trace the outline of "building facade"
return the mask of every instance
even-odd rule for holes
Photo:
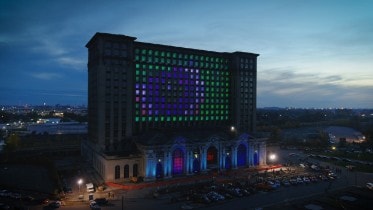
[[[251,136],[255,132],[256,102],[257,54],[242,52],[225,53],[170,46],[136,41],[135,37],[102,33],[96,33],[87,44],[88,52],[88,107],[89,121],[88,126],[89,140],[82,145],[82,154],[90,160],[105,180],[122,180],[130,177],[143,176],[147,179],[166,177],[204,172],[212,168],[225,169],[252,165],[265,164],[265,142]],[[205,134],[189,136],[191,132],[197,134]]]

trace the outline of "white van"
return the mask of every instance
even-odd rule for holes
[[[95,191],[93,183],[88,183],[89,184],[86,184],[88,194],[89,193],[95,192]]]

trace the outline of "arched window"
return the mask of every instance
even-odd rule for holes
[[[129,178],[129,166],[127,163],[124,167],[124,178]]]
[[[173,174],[176,175],[183,174],[184,162],[183,155],[183,151],[180,149],[176,149],[173,153]]]
[[[117,165],[115,167],[115,179],[119,179],[120,177],[120,167],[121,166]]]
[[[138,175],[138,164],[134,164],[133,167],[133,177],[137,177]]]
[[[237,166],[245,166],[246,164],[246,151],[247,153],[246,146],[244,144],[240,144],[237,149]]]

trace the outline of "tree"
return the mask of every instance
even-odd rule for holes
[[[346,142],[346,138],[340,138],[338,145],[338,147],[342,148],[346,147],[347,143]]]
[[[281,133],[281,129],[277,127],[276,127],[271,130],[270,139],[273,142],[280,142],[282,139]]]
[[[20,141],[20,137],[16,134],[14,133],[10,135],[6,140],[5,144],[5,148],[4,148],[5,150],[10,152],[14,151],[18,148]]]

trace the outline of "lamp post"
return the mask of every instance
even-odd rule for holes
[[[269,159],[272,165],[271,166],[273,174],[274,177],[275,173],[273,172],[275,172],[274,169],[274,163],[277,158],[276,154],[275,153],[271,153],[269,156]]]
[[[82,179],[79,179],[77,183],[78,183],[79,189],[79,194],[80,192],[80,187],[83,181]]]
[[[271,153],[268,157],[270,162],[272,165],[273,166],[276,161],[277,157],[275,153]]]
[[[276,154],[273,154],[273,153],[269,155],[269,158],[271,162],[275,161],[277,157],[276,158]]]

